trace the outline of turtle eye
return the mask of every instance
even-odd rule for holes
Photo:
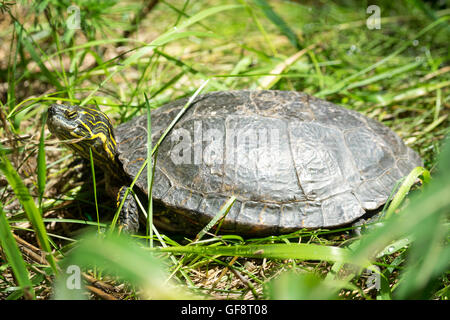
[[[73,120],[76,117],[77,113],[75,110],[67,110],[65,113],[66,118],[71,119],[69,120]]]

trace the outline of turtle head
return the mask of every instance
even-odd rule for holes
[[[97,163],[104,164],[109,166],[115,162],[116,146],[112,125],[108,117],[102,112],[98,110],[86,107],[57,104],[52,104],[48,109],[48,114],[47,123],[49,130],[61,140],[83,157],[89,159],[89,149],[91,149],[94,159]]]

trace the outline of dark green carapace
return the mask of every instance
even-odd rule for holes
[[[161,228],[177,232],[192,233],[199,230],[215,216],[232,195],[237,198],[221,226],[221,231],[247,235],[261,235],[285,233],[304,228],[334,227],[350,223],[358,219],[368,210],[375,210],[385,203],[396,182],[422,163],[416,152],[406,146],[396,134],[385,126],[358,113],[299,92],[273,91],[232,91],[210,93],[198,96],[159,147],[152,196],[160,212],[155,212],[155,224]],[[142,115],[113,129],[105,115],[93,109],[53,105],[49,110],[49,127],[54,134],[63,139],[76,139],[85,134],[88,143],[79,143],[73,148],[85,156],[88,146],[94,146],[96,159],[103,166],[105,173],[120,178],[110,179],[116,192],[134,178],[147,157],[147,115]],[[162,134],[186,103],[188,99],[181,99],[152,111],[152,145],[156,143]],[[137,207],[131,198],[124,206],[122,222],[133,233],[137,227]],[[146,169],[137,180],[135,187],[138,194],[148,195]],[[65,110],[75,110],[76,116]]]

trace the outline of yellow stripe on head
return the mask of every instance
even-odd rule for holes
[[[101,111],[91,108],[76,106],[53,105],[49,108],[47,121],[50,131],[63,140],[78,139],[73,142],[68,142],[69,146],[84,157],[89,159],[89,147],[93,152],[94,160],[112,167],[116,161],[115,157],[116,151],[116,143],[112,125],[108,117]]]

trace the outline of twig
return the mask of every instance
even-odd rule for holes
[[[104,291],[111,292],[117,292],[116,288],[101,281],[85,273],[82,273],[83,278],[90,283],[91,283],[91,285],[96,287]]]
[[[111,295],[93,286],[87,285],[85,287],[90,291],[101,298],[107,300],[118,300],[118,299]]]
[[[239,271],[234,268],[230,268],[230,269],[243,284],[249,288],[252,292],[256,300],[258,297],[259,296],[254,287],[252,283],[243,276]]]
[[[48,263],[45,258],[45,256],[41,254],[41,250],[33,245],[24,240],[18,236],[14,234],[13,235],[19,245],[19,249],[29,258],[33,261],[39,264],[48,264]]]
[[[224,268],[219,276],[214,282],[211,287],[209,291],[209,294],[215,288],[220,280],[226,273],[229,269],[234,263],[237,260],[238,256],[234,256],[228,265]]]
[[[1,144],[12,143],[10,142],[15,142],[23,140],[29,139],[33,136],[29,134],[25,134],[25,135],[13,137],[14,138],[7,138],[0,141]]]

